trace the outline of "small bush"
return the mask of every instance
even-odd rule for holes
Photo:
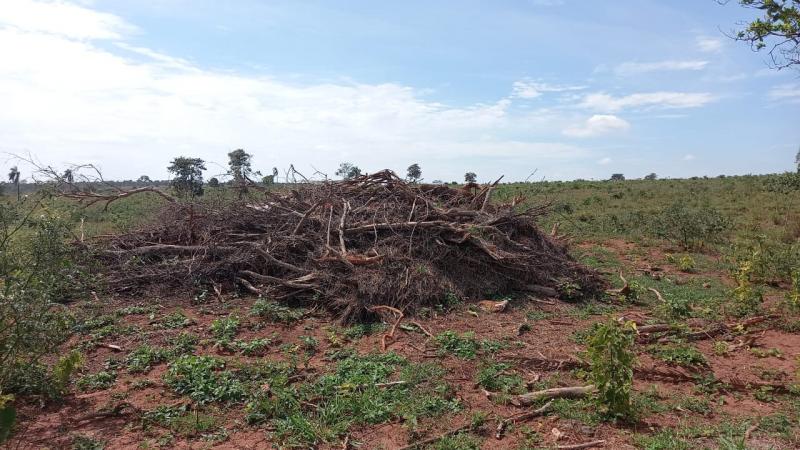
[[[73,360],[64,360],[61,366],[55,367],[52,374],[41,370],[39,360],[59,347],[68,334],[72,325],[72,318],[58,303],[62,302],[81,288],[85,278],[75,268],[72,251],[65,243],[68,230],[64,223],[56,218],[41,216],[34,219],[33,210],[36,206],[24,202],[16,205],[0,204],[0,395],[13,393],[22,394],[18,389],[50,394],[58,396],[72,372],[68,364]],[[45,375],[35,378],[28,378],[24,373],[35,370]],[[36,380],[44,384],[38,387],[30,385]]]
[[[743,316],[757,312],[763,300],[763,295],[760,289],[753,287],[751,282],[752,262],[748,260],[740,263],[734,275],[737,285],[733,290],[733,314],[739,316]]]
[[[635,326],[630,322],[623,324],[617,321],[613,320],[599,326],[589,340],[587,351],[590,359],[591,368],[590,377],[597,389],[599,402],[612,417],[629,417],[631,413],[631,393],[635,355],[633,349],[635,337]]]

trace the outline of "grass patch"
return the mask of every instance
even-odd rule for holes
[[[334,371],[308,383],[297,385],[290,383],[286,372],[280,372],[272,378],[269,391],[255,393],[247,405],[247,418],[250,423],[270,422],[275,429],[274,436],[287,447],[308,447],[336,441],[353,427],[387,422],[393,420],[402,420],[407,426],[414,427],[419,418],[434,416],[460,409],[449,385],[442,381],[443,371],[440,367],[430,364],[412,364],[405,359],[393,353],[348,357],[338,362]]]

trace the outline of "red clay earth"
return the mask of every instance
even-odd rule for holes
[[[60,402],[43,405],[31,400],[20,407],[20,428],[8,444],[8,448],[69,448],[76,434],[104,441],[106,449],[153,448],[168,431],[157,426],[142,427],[140,413],[162,405],[175,405],[190,402],[167,388],[162,379],[167,364],[161,363],[146,374],[130,374],[120,369],[116,383],[110,389],[84,394],[75,389]],[[525,368],[527,359],[577,360],[584,347],[573,340],[572,334],[606,318],[600,314],[581,319],[575,313],[581,307],[559,302],[546,303],[520,299],[512,300],[507,310],[499,313],[471,312],[469,302],[448,313],[415,319],[434,335],[447,330],[459,332],[473,331],[478,339],[492,339],[509,343],[494,359],[512,362],[526,380],[549,379],[557,386],[585,384],[571,372]],[[319,342],[318,351],[309,359],[307,373],[323,373],[333,365],[323,357],[333,347],[324,330],[334,319],[321,310],[289,326],[267,323],[255,332],[247,326],[261,320],[246,314],[255,299],[233,299],[196,306],[185,295],[167,299],[102,299],[103,314],[134,304],[163,305],[155,314],[156,319],[179,309],[195,323],[179,330],[155,329],[148,314],[124,316],[117,326],[138,325],[144,332],[120,336],[106,343],[120,346],[124,352],[96,346],[85,350],[84,374],[102,371],[107,357],[120,357],[140,344],[165,345],[177,332],[190,331],[210,340],[209,326],[213,320],[239,310],[243,327],[237,338],[278,337],[263,355],[251,357],[228,354],[209,343],[201,344],[196,353],[250,361],[285,358],[279,344],[298,342],[299,335],[314,336]],[[633,425],[603,422],[593,427],[552,413],[510,428],[500,440],[494,438],[495,422],[491,421],[475,435],[483,442],[482,449],[524,448],[523,426],[538,433],[543,439],[535,445],[545,448],[603,439],[607,449],[635,448],[632,436],[636,433],[649,434],[690,422],[711,427],[726,420],[762,417],[780,411],[781,402],[757,400],[751,391],[724,390],[711,396],[711,405],[706,413],[678,407],[647,415]],[[491,417],[508,417],[522,409],[490,401],[474,382],[479,359],[467,360],[437,353],[434,343],[425,334],[398,329],[395,338],[387,340],[388,349],[413,361],[439,361],[447,370],[446,377],[464,408],[458,414],[420,421],[418,439],[434,436],[467,423],[472,412],[485,411]],[[708,367],[695,369],[720,379],[762,384],[765,369],[779,383],[795,382],[800,336],[770,327],[775,323],[769,322],[758,325],[765,332],[756,334],[754,347],[763,350],[760,355],[744,346],[723,356],[715,354],[713,338],[695,343],[708,362]],[[199,437],[176,436],[163,444],[163,448],[274,448],[266,428],[246,425],[243,407],[232,407],[216,414],[229,435],[220,442],[210,442]],[[403,423],[390,423],[352,430],[344,447],[341,442],[329,448],[395,449],[408,444],[412,438]],[[634,389],[666,403],[686,396],[698,397],[696,385],[688,381],[647,379],[637,373]],[[652,252],[629,259],[631,244],[616,242],[604,246],[617,255],[627,268],[663,265],[662,253]],[[768,433],[752,430],[747,448],[792,448],[790,444]],[[349,343],[360,353],[381,352],[381,331]],[[639,367],[669,369],[689,374],[696,370],[676,369],[640,350]],[[649,307],[630,306],[613,313],[640,321],[653,317]],[[685,274],[669,269],[668,277],[723,275],[706,273]],[[525,319],[532,310],[550,314],[541,320]],[[693,441],[713,448],[716,444],[712,437]],[[74,337],[64,349],[81,344],[82,337]],[[532,329],[519,335],[519,325],[527,322]],[[564,435],[555,442],[554,428]],[[694,320],[693,325],[700,328],[703,322]],[[143,379],[152,383],[141,388]]]

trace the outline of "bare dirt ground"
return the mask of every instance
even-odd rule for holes
[[[468,424],[479,411],[487,417],[484,424],[466,429],[468,444],[432,443],[430,448],[554,448],[601,440],[600,448],[683,448],[681,441],[698,448],[797,448],[796,398],[782,388],[796,382],[800,334],[789,331],[782,317],[774,317],[727,336],[700,338],[690,343],[702,356],[700,362],[682,365],[657,356],[648,343],[639,343],[634,388],[635,420],[621,423],[599,419],[597,408],[588,400],[561,400],[551,413],[512,425],[497,439],[496,421],[526,410],[500,400],[488,399],[475,377],[486,361],[503,362],[531,388],[585,385],[580,368],[585,347],[579,336],[594,323],[622,316],[641,324],[658,322],[653,313],[656,299],[624,304],[571,304],[544,298],[534,300],[523,297],[512,299],[504,312],[486,312],[475,307],[476,298],[445,310],[403,319],[402,325],[416,321],[430,334],[473,332],[475,340],[500,343],[495,350],[464,359],[444,350],[419,327],[400,327],[385,348],[415,363],[436,363],[445,368],[443,378],[459,408],[437,416],[420,418],[414,426],[396,418],[377,424],[352,426],[339,440],[315,445],[321,448],[396,449]],[[298,345],[312,337],[317,344],[297,369],[308,380],[331,371],[335,364],[332,354],[350,349],[359,354],[380,353],[386,327],[359,338],[339,338],[332,318],[326,312],[312,311],[292,324],[271,323],[247,314],[255,298],[213,298],[200,305],[187,294],[169,298],[120,298],[75,304],[72,308],[77,314],[111,315],[131,305],[142,305],[142,312],[123,315],[115,322],[116,332],[93,338],[90,332],[76,334],[64,349],[82,347],[86,358],[82,373],[91,374],[106,371],[140,345],[168,347],[180,333],[192,333],[199,338],[194,354],[218,356],[233,365],[262,361],[289,361]],[[44,406],[32,401],[20,408],[20,430],[8,444],[8,448],[281,448],[271,424],[249,425],[243,403],[202,406],[203,420],[211,416],[212,426],[169,426],[142,420],[143,414],[162,406],[187,406],[191,423],[192,402],[166,385],[164,379],[170,361],[155,362],[150,370],[136,374],[122,368],[115,369],[116,379],[109,387],[75,389],[61,402]],[[620,263],[628,276],[640,275],[672,280],[676,285],[714,278],[723,286],[731,285],[728,275],[711,266],[687,274],[665,264],[663,250],[652,248],[636,252],[634,245],[620,240],[600,243]],[[251,357],[218,346],[210,329],[214,321],[232,314],[242,318],[235,339],[243,341],[269,337],[271,344]],[[690,319],[691,329],[710,329],[716,323],[734,323],[730,320]],[[173,328],[163,326],[164,318],[178,311],[189,320]],[[789,428],[765,425],[764,418],[789,418]],[[780,295],[767,294],[766,314]],[[616,278],[615,270],[607,270],[608,279]],[[640,270],[655,267],[660,269],[649,274]],[[582,244],[584,250],[596,244]]]

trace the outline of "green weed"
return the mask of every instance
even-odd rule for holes
[[[231,372],[222,370],[226,364],[220,359],[204,356],[183,355],[169,365],[168,370],[164,377],[165,383],[177,393],[188,396],[194,401],[201,404],[216,402],[236,403],[244,400],[246,396],[245,386]]]

